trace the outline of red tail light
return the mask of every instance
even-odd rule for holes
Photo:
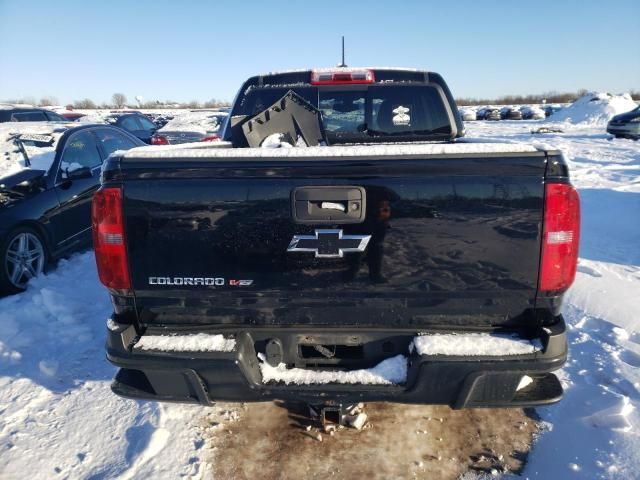
[[[150,138],[151,145],[168,145],[169,143],[166,137],[165,137],[161,135],[155,134]]]
[[[545,294],[559,294],[568,289],[574,281],[577,266],[580,228],[580,203],[578,194],[572,185],[564,184],[547,184],[545,188],[545,206],[542,253],[540,277],[540,290]]]
[[[94,247],[98,272],[100,280],[107,288],[118,289],[130,289],[130,282],[125,241],[122,207],[122,192],[120,188],[101,188],[94,195],[92,205],[92,220]]]
[[[213,135],[206,136],[199,141],[203,142],[207,142],[216,141],[220,140],[220,139],[218,135],[212,134]]]
[[[328,85],[351,84],[369,84],[374,82],[374,71],[363,69],[359,69],[337,68],[339,69],[313,70],[311,73],[311,84],[316,85]]]

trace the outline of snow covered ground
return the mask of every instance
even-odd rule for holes
[[[109,299],[97,279],[91,251],[61,262],[56,270],[31,282],[26,293],[0,299],[0,479],[22,479],[27,471],[33,479],[76,478],[212,478],[210,438],[202,432],[214,430],[224,434],[224,425],[234,421],[237,414],[219,406],[208,408],[127,401],[112,395],[108,386],[115,370],[104,359],[105,322],[111,309]],[[545,429],[536,442],[521,478],[638,479],[640,460],[640,142],[610,139],[601,126],[575,126],[563,123],[564,134],[532,135],[529,131],[549,122],[505,121],[492,123],[468,122],[468,136],[498,141],[545,143],[562,150],[570,163],[573,183],[580,189],[583,214],[580,263],[576,282],[569,293],[563,310],[569,326],[570,359],[561,376],[566,389],[565,399],[557,405],[537,409]]]
[[[566,390],[564,400],[557,405],[536,409],[546,428],[532,450],[523,477],[533,478],[626,479],[639,478],[640,468],[640,143],[630,140],[611,140],[602,127],[585,127],[564,123],[555,125],[565,130],[560,134],[530,135],[539,122],[505,121],[498,124],[476,122],[467,124],[468,135],[503,141],[529,141],[546,144],[562,150],[570,165],[572,181],[581,195],[582,225],[580,257],[576,282],[567,294],[563,312],[569,327],[570,357],[561,377]]]

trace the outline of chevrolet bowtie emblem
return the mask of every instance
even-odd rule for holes
[[[315,229],[315,235],[295,235],[292,239],[287,250],[289,252],[314,252],[316,258],[342,258],[344,253],[355,252],[364,252],[371,237],[370,235],[344,235],[342,229]]]

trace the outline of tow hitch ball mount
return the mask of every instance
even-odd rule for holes
[[[360,403],[347,405],[339,403],[325,403],[321,404],[308,405],[309,413],[311,419],[316,422],[324,429],[330,426],[334,426],[351,427],[360,430],[364,427],[367,422],[367,415],[364,411],[364,404]]]

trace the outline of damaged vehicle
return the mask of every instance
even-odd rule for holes
[[[607,133],[614,135],[617,138],[628,138],[637,140],[640,139],[640,107],[638,107],[633,110],[615,116],[607,123]]]
[[[195,142],[219,140],[218,132],[228,116],[227,112],[218,111],[200,110],[195,110],[190,112],[177,115],[169,121],[152,136],[151,141],[151,145],[171,145]]]
[[[341,67],[258,75],[242,84],[219,142],[199,145],[137,148],[111,156],[104,164],[101,189],[94,195],[92,215],[95,252],[100,279],[111,295],[115,311],[107,324],[107,359],[119,368],[111,389],[126,398],[209,404],[215,401],[296,400],[315,405],[351,405],[367,401],[449,405],[454,408],[534,406],[556,402],[562,397],[562,386],[553,372],[564,364],[567,354],[565,324],[560,312],[563,296],[575,277],[579,238],[579,196],[569,181],[568,167],[561,153],[526,144],[465,142],[459,112],[443,77],[433,72],[404,69]]]
[[[104,159],[115,150],[124,150],[144,144],[134,137],[119,129],[106,125],[88,125],[80,126],[76,123],[27,123],[15,124],[5,123],[0,126],[0,293],[13,293],[23,290],[30,279],[40,275],[50,262],[79,249],[90,245],[91,239],[90,209],[92,196],[99,186],[99,171]]]

